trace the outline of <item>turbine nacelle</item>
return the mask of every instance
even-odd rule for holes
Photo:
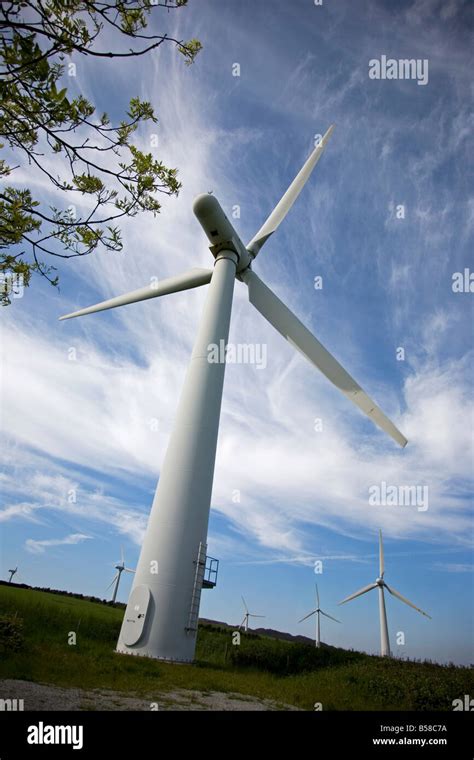
[[[232,250],[238,255],[237,273],[247,269],[253,258],[243,243],[214,195],[208,193],[198,195],[195,199],[193,205],[193,211],[211,244],[210,249],[215,258],[222,250]]]

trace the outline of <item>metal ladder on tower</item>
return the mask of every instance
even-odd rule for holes
[[[188,623],[186,630],[189,632],[196,632],[198,627],[200,600],[203,583],[206,564],[206,559],[207,545],[200,542],[199,547],[197,560],[195,561],[196,567],[194,583],[191,601]]]

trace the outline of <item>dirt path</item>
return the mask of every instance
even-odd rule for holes
[[[239,694],[207,691],[203,692],[182,689],[150,695],[148,699],[110,690],[101,689],[87,690],[76,688],[66,688],[18,680],[7,679],[0,681],[0,700],[16,699],[24,701],[24,711],[63,711],[67,710],[80,711],[149,711],[153,709],[163,711],[171,710],[232,711],[252,711],[297,710],[297,708],[272,701]],[[4,703],[0,703],[0,710]]]

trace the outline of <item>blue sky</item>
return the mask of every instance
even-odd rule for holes
[[[452,274],[471,266],[474,202],[469,174],[473,119],[469,107],[468,2],[424,0],[402,2],[327,0],[319,7],[311,2],[196,0],[176,14],[156,13],[155,26],[183,38],[199,37],[205,48],[190,68],[169,48],[140,61],[77,61],[77,77],[70,84],[118,119],[134,94],[152,100],[160,127],[144,127],[136,139],[148,150],[152,133],[158,133],[157,157],[178,168],[183,187],[178,199],[164,199],[162,214],[154,220],[140,217],[123,224],[124,254],[99,254],[60,266],[61,292],[40,281],[2,313],[3,481],[0,521],[0,575],[18,564],[18,581],[104,596],[123,545],[128,566],[135,564],[204,299],[205,288],[69,322],[57,323],[57,316],[195,266],[211,265],[205,237],[192,213],[193,196],[212,189],[228,213],[239,204],[242,217],[234,222],[244,242],[251,239],[312,150],[315,136],[337,125],[319,165],[285,222],[261,252],[253,268],[318,336],[410,439],[406,450],[400,450],[283,341],[248,303],[244,285],[236,283],[230,341],[267,345],[268,366],[229,365],[227,369],[207,552],[221,560],[218,588],[204,592],[200,615],[238,624],[243,616],[240,594],[269,627],[313,635],[313,622],[295,622],[313,608],[314,580],[318,581],[323,609],[343,623],[323,622],[322,639],[331,643],[376,652],[379,647],[377,599],[373,592],[338,609],[337,602],[377,577],[377,530],[384,531],[387,582],[433,616],[431,622],[391,597],[387,601],[390,634],[395,655],[472,663],[472,416],[473,293],[453,293]],[[381,57],[429,59],[429,82],[424,87],[411,80],[370,80],[369,60]],[[429,507],[371,506],[368,488],[381,483],[428,486]],[[39,177],[20,169],[10,179],[21,186],[27,182],[47,203],[59,201]],[[126,602],[131,580],[125,578],[118,597]],[[398,631],[405,632],[406,646],[395,646]],[[323,559],[323,573],[313,573],[316,559]],[[323,289],[313,288],[316,276],[323,277]],[[405,219],[395,216],[398,205],[404,205]],[[322,419],[323,431],[314,431],[315,418]],[[240,77],[232,76],[234,63],[240,63]]]

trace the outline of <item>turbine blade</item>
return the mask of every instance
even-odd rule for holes
[[[324,149],[335,125],[331,125],[327,131],[319,144],[313,151],[287,190],[273,210],[270,215],[251,241],[246,247],[255,257],[259,251],[266,241],[276,230],[284,219],[296,200],[310,176]]]
[[[407,599],[394,589],[389,587],[385,582],[384,585],[391,594],[396,597],[400,600],[420,613],[430,619],[432,619],[431,616],[419,608]]]
[[[264,618],[267,616],[254,614],[253,613],[249,613],[249,616],[259,618]]]
[[[113,579],[111,583],[107,586],[106,591],[114,584],[119,574],[118,572],[117,574]]]
[[[240,630],[244,624],[246,620],[246,616],[244,616],[244,617],[241,624],[240,623],[239,630]]]
[[[123,566],[124,564],[124,555],[123,546],[119,547],[121,548],[121,562]]]
[[[377,426],[389,435],[402,447],[406,445],[407,440],[374,402],[339,363],[275,294],[265,284],[251,269],[247,269],[242,275],[242,280],[247,284],[249,291],[249,299],[252,304],[289,343],[299,351],[331,381],[345,396],[359,407]]]
[[[212,270],[198,268],[194,268],[179,275],[165,279],[155,285],[150,285],[113,298],[60,317],[60,321],[76,317],[98,312],[168,294],[198,287],[210,282],[212,275]]]
[[[126,572],[134,574],[136,570],[128,568],[125,567],[124,569]]]
[[[380,528],[379,533],[379,567],[380,577],[383,578],[384,574],[384,552],[383,545],[382,532]]]
[[[342,622],[333,617],[321,610],[320,612],[328,618],[334,621],[335,622],[341,623]]]
[[[320,601],[318,587],[317,582],[316,585],[316,590],[317,604],[317,608],[321,607],[320,606]]]
[[[316,610],[313,611],[298,621],[298,623],[300,623],[302,622],[313,615],[318,611]]]
[[[244,607],[247,613],[248,613],[248,608],[245,601],[244,597],[243,596],[241,597],[244,605]]]
[[[377,584],[376,583],[372,583],[349,596],[337,604],[341,605],[357,597],[362,595],[375,588],[377,588]]]

